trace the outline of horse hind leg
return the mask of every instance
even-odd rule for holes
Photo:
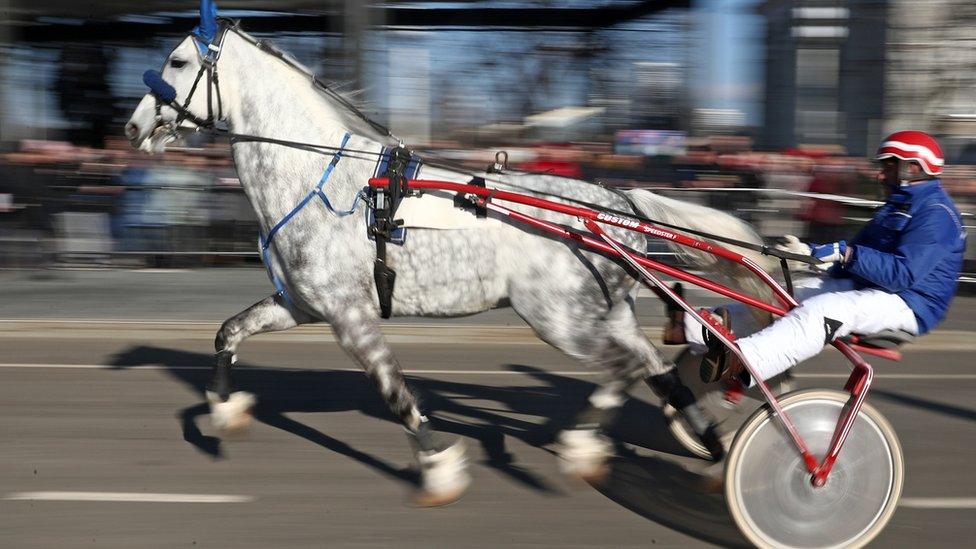
[[[607,461],[613,456],[614,446],[604,429],[613,422],[627,397],[626,392],[635,383],[650,373],[665,370],[653,348],[648,344],[645,349],[636,350],[629,345],[621,345],[613,334],[619,328],[620,320],[616,317],[633,315],[628,301],[619,302],[601,314],[589,311],[572,300],[573,295],[566,295],[566,300],[551,296],[546,300],[539,299],[529,291],[513,301],[514,309],[533,329],[542,340],[589,367],[603,370],[605,377],[576,416],[573,425],[557,434],[557,454],[561,471],[566,475],[592,483],[600,483],[609,471]]]
[[[592,354],[583,358],[584,363],[603,369],[605,378],[591,394],[582,408],[577,414],[573,426],[561,432],[558,437],[561,470],[570,476],[577,477],[592,484],[601,483],[610,470],[607,462],[614,454],[613,444],[604,432],[616,420],[623,405],[628,397],[627,392],[636,382],[648,376],[650,372],[665,368],[656,352],[641,355],[632,348],[617,341],[612,331],[612,321],[601,330],[591,328],[586,332],[591,335],[602,334],[605,339],[598,343],[594,341]]]
[[[340,344],[362,367],[396,417],[401,421],[414,448],[421,470],[421,489],[414,499],[415,504],[427,507],[444,505],[452,503],[461,497],[470,485],[471,479],[467,469],[466,452],[460,439],[450,444],[441,442],[432,429],[427,417],[421,413],[417,400],[407,385],[400,366],[394,354],[380,331],[375,312],[350,305],[342,308],[343,314],[338,318],[332,318],[332,326]]]
[[[641,379],[661,398],[679,412],[711,455],[714,460],[719,461],[725,453],[716,425],[702,411],[693,392],[683,383],[673,362],[664,360],[660,354],[640,328],[634,311],[632,302],[628,300],[626,307],[618,305],[608,318],[609,332],[613,345],[621,349],[621,357],[609,363],[618,370],[616,377],[631,382]]]
[[[253,395],[244,391],[235,391],[232,378],[232,367],[236,360],[236,352],[239,345],[250,336],[258,334],[285,330],[313,320],[309,315],[289,308],[279,294],[275,294],[258,302],[224,322],[216,335],[215,342],[216,358],[211,381],[206,390],[206,395],[211,411],[211,422],[225,437],[245,433],[252,423],[251,410],[257,401]]]
[[[640,329],[633,311],[633,303],[629,299],[616,304],[605,318],[593,319],[593,323],[579,322],[573,331],[564,333],[560,338],[543,338],[561,350],[591,366],[602,368],[606,374],[606,380],[591,394],[572,427],[560,433],[558,438],[561,469],[566,473],[591,482],[600,482],[609,470],[606,461],[612,456],[613,446],[604,433],[605,427],[614,421],[627,397],[628,388],[645,378],[655,391],[670,402],[687,418],[708,448],[720,457],[722,450],[716,434],[714,428],[701,413],[690,390],[681,382],[673,365],[665,361]]]

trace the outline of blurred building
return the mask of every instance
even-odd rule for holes
[[[510,2],[445,2],[438,0],[367,2],[347,0],[259,2],[254,0],[220,1],[222,15],[242,18],[244,29],[263,39],[270,38],[323,78],[338,83],[370,116],[392,127],[409,142],[420,145],[467,136],[462,130],[517,123],[526,117],[566,107],[602,108],[601,125],[609,129],[630,125],[665,127],[677,126],[680,108],[673,105],[687,94],[677,90],[686,81],[677,62],[685,62],[688,0],[610,0],[594,3],[577,0],[514,0]],[[0,28],[0,142],[24,139],[66,139],[79,144],[98,144],[102,135],[116,135],[145,89],[139,77],[146,68],[159,66],[169,48],[196,24],[198,0],[150,0],[135,4],[118,0],[96,2],[0,0],[5,20]]]
[[[967,153],[968,142],[976,135],[976,51],[972,46],[976,36],[976,2],[957,0],[767,0],[759,8],[767,20],[763,146],[780,149],[808,144],[837,144],[853,155],[868,155],[886,133],[911,127],[929,130],[942,138],[951,158]],[[969,153],[976,161],[976,149]]]
[[[683,128],[687,103],[683,100],[687,93],[685,72],[686,66],[673,62],[638,62],[634,64],[635,88],[632,111],[635,119],[630,122],[639,126],[655,129],[673,130]]]
[[[695,130],[697,134],[706,135],[726,134],[742,132],[746,125],[746,114],[742,111],[738,109],[723,109],[697,108],[692,111],[692,126]]]
[[[976,164],[976,156],[970,143],[976,136],[976,4],[970,0],[928,0],[924,2],[901,1],[891,2],[889,13],[887,60],[885,80],[889,93],[886,131],[914,127],[928,128],[940,136],[952,163],[959,160]]]
[[[767,19],[765,88],[763,146],[780,149],[810,144],[842,145],[850,154],[863,155],[874,145],[882,131],[886,90],[884,86],[886,9],[887,2],[876,0],[769,0],[759,8]]]

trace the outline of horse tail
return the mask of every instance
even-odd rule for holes
[[[658,195],[643,189],[624,191],[640,213],[647,218],[679,227],[684,227],[705,233],[713,234],[758,245],[763,245],[762,238],[749,224],[727,213],[711,208]],[[706,252],[669,242],[669,247],[678,257],[694,267],[705,270],[717,276],[732,287],[769,303],[775,303],[773,291],[755,275],[743,266]],[[748,249],[703,238],[701,239],[729,249],[748,258],[767,272],[772,272],[778,265],[774,258]],[[771,320],[768,315],[753,309],[762,327]]]

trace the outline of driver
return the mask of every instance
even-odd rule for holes
[[[959,212],[939,181],[945,158],[935,138],[921,131],[899,131],[885,138],[874,159],[880,163],[879,179],[886,189],[887,200],[870,221],[852,240],[819,245],[800,242],[795,236],[787,235],[778,249],[820,259],[819,269],[826,271],[826,276],[809,278],[797,284],[796,296],[801,305],[759,332],[745,305],[735,304],[717,308],[714,314],[739,334],[753,334],[737,340],[740,349],[760,377],[766,380],[819,353],[825,344],[853,333],[871,334],[886,330],[901,330],[917,336],[932,330],[945,316],[954,295],[964,255],[966,235]],[[736,377],[747,386],[754,384],[736,356],[714,338],[706,337],[700,324],[689,315],[670,307],[665,343],[689,343],[703,353],[701,372],[704,382]]]

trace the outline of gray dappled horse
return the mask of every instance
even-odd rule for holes
[[[469,483],[461,443],[445,444],[433,435],[380,328],[377,292],[373,274],[376,247],[367,237],[365,202],[356,200],[377,165],[377,155],[390,141],[313,83],[308,72],[227,22],[205,12],[197,34],[185,38],[167,58],[161,77],[176,92],[169,107],[152,94],[145,95],[125,128],[133,145],[148,152],[161,151],[174,136],[173,126],[209,125],[209,118],[222,120],[232,133],[339,147],[349,132],[345,150],[370,153],[346,153],[335,166],[323,189],[334,208],[315,200],[292,217],[267,248],[266,265],[280,285],[280,290],[225,321],[217,334],[215,375],[209,396],[214,424],[224,430],[242,426],[254,397],[230,390],[230,372],[239,344],[250,336],[320,321],[329,322],[342,348],[360,364],[411,437],[421,466],[422,488],[418,501],[435,506],[459,498]],[[578,425],[559,434],[559,455],[566,471],[588,477],[601,473],[612,447],[599,429],[623,403],[627,388],[645,378],[660,395],[682,409],[701,436],[710,428],[697,411],[693,397],[639,328],[634,311],[635,280],[620,263],[568,240],[555,239],[491,214],[460,229],[412,229],[403,246],[389,246],[388,262],[398,273],[392,304],[393,316],[458,316],[509,305],[545,341],[573,358],[605,372],[605,379],[578,417]],[[243,139],[231,141],[239,179],[266,236],[313,189],[335,156],[289,146]],[[635,190],[623,194],[581,181],[545,175],[508,173],[487,175],[494,186],[513,191],[553,193],[619,210],[633,209],[650,218],[756,243],[761,240],[747,225],[725,213]],[[724,276],[739,288],[763,295],[750,276],[706,254],[682,251],[696,266]],[[514,209],[578,230],[584,229],[578,218],[515,205]],[[468,183],[473,174],[425,166],[418,177]],[[646,248],[644,235],[610,227],[610,236],[635,249]],[[755,253],[737,249],[761,265],[769,264]],[[208,65],[219,71],[219,80],[204,74]],[[186,106],[182,117],[173,105]],[[352,216],[340,211],[354,206]]]

